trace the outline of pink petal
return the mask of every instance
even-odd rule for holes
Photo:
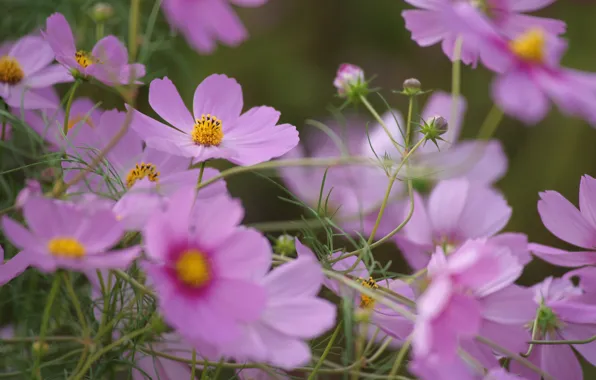
[[[426,209],[425,203],[422,197],[418,193],[414,193],[414,210],[410,220],[403,228],[403,234],[410,242],[421,245],[432,244],[433,242],[433,232],[432,230],[433,226]],[[408,209],[404,211],[404,215],[410,211]],[[438,193],[434,196],[437,197]]]
[[[559,332],[564,340],[585,340],[596,336],[596,326],[592,324],[590,325],[568,324]],[[587,344],[577,344],[573,346],[583,357],[593,365],[596,365],[596,345],[592,342]]]
[[[197,88],[194,95],[193,104],[194,118],[200,118],[204,114],[210,114],[216,117],[222,121],[222,127],[224,134],[224,139],[227,130],[240,115],[243,106],[242,91],[241,87],[235,80],[223,75],[213,74],[205,79]]]
[[[289,298],[285,300],[277,301],[269,304],[262,315],[261,320],[272,328],[286,335],[306,339],[311,339],[321,335],[328,331],[335,325],[336,309],[335,305],[325,300],[319,299],[314,298]]]
[[[587,251],[577,252],[567,251],[539,244],[531,243],[528,248],[535,256],[554,265],[566,267],[580,267],[586,265],[592,265],[596,264],[596,252],[592,251]]]
[[[577,246],[585,248],[591,248],[595,246],[594,242],[595,229],[572,204],[559,193],[552,191],[546,191],[540,194],[541,199],[538,203],[538,211],[546,228],[552,233],[560,239]]]
[[[270,302],[283,301],[286,299],[314,296],[318,293],[321,287],[324,277],[319,263],[312,258],[301,254],[295,261],[281,265],[273,270],[263,278],[262,283],[267,289],[270,298]],[[296,244],[300,244],[297,240]]]
[[[267,361],[270,364],[285,369],[290,370],[296,367],[307,364],[311,357],[310,347],[303,341],[280,333],[266,326],[260,326],[259,332],[263,340],[267,344],[269,357]]]
[[[28,230],[24,228],[24,227],[5,215],[2,219],[2,230],[4,234],[17,248],[21,249],[25,249],[32,246],[36,245],[37,238]]]
[[[542,369],[555,379],[574,380],[582,380],[583,378],[581,365],[570,346],[564,345],[546,345],[542,347],[541,356]]]
[[[482,298],[481,302],[483,306],[483,317],[488,320],[499,323],[506,324],[524,324],[533,319],[536,313],[536,305],[533,301],[534,295],[533,289],[525,288],[515,285],[511,285],[497,292],[488,295]]]
[[[589,222],[590,222],[593,228],[596,229],[596,179],[588,175],[586,175],[581,178],[580,186],[579,201],[580,207],[580,211],[583,217]]]
[[[4,263],[3,257],[0,261],[0,286],[4,285],[22,273],[37,260],[37,255],[29,251],[22,251],[16,255],[12,258],[5,262]],[[0,246],[0,250],[2,249]]]
[[[98,66],[113,67],[118,67],[128,63],[128,54],[125,46],[114,35],[110,35],[103,38],[96,43],[91,53],[95,57],[102,63]],[[117,72],[113,72],[114,75]]]
[[[232,199],[226,193],[209,199],[198,199],[193,209],[192,218],[193,224],[197,226],[196,231],[196,236],[202,247],[207,250],[215,249],[225,245],[230,237],[237,231],[236,229],[244,216],[244,210],[241,203],[238,199]],[[173,218],[176,214],[172,213]],[[232,247],[237,248],[234,244]]]
[[[460,218],[462,213],[465,208],[470,185],[466,180],[457,179],[455,180],[449,180],[438,183],[430,195],[428,203],[428,212],[434,228],[434,233],[438,235],[445,235],[448,237],[459,229]]]
[[[404,18],[406,27],[412,34],[412,39],[417,42],[421,47],[429,46],[439,42],[448,35],[449,31],[444,23],[443,16],[440,11],[414,10],[407,10],[402,12],[402,17]]]
[[[231,315],[237,320],[244,322],[251,322],[257,320],[264,312],[267,300],[266,289],[260,285],[244,280],[228,278],[218,278],[210,290],[209,288],[208,301],[211,308],[224,314]]]
[[[532,79],[528,72],[521,69],[515,69],[499,76],[494,81],[492,87],[492,95],[493,99],[502,109],[506,113],[530,125],[536,124],[544,118],[548,112],[550,107],[548,99],[543,91]]]
[[[162,79],[156,79],[151,82],[149,90],[149,102],[154,111],[170,124],[189,134],[195,124],[192,116],[185,105],[176,88],[169,78],[165,77]]]
[[[531,12],[539,10],[546,7],[551,4],[555,2],[555,0],[517,0],[509,2],[511,10],[518,12]]]
[[[16,59],[21,67],[26,77],[33,75],[43,68],[49,65],[54,60],[54,53],[48,43],[44,41],[41,37],[33,36],[25,36],[20,39],[13,45],[8,54]]]
[[[74,57],[76,50],[73,34],[68,22],[62,14],[58,13],[53,13],[46,21],[46,29],[44,35],[44,37],[54,51],[57,57]]]

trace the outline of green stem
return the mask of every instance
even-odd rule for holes
[[[54,278],[50,292],[47,300],[42,318],[42,323],[40,329],[39,343],[41,347],[45,342],[45,337],[47,330],[49,322],[52,307],[58,293],[60,286],[60,282],[61,277],[57,274]],[[35,378],[41,378],[41,375],[39,373],[39,367],[41,360],[42,354],[38,353],[36,356],[32,375]]]
[[[319,371],[324,361],[328,355],[341,329],[343,322],[343,320],[338,323],[338,324],[331,337],[323,353],[316,364],[312,371],[307,380],[314,380],[318,371]]]
[[[79,79],[76,79],[72,86],[70,90],[68,99],[66,105],[63,126],[63,133],[65,137],[68,134],[69,130],[69,121],[71,109],[75,94],[77,89],[81,82]]]
[[[86,319],[83,313],[80,302],[72,285],[70,274],[68,271],[63,273],[64,280],[66,287],[67,292],[75,308],[76,313],[80,323],[83,330],[83,334],[85,339],[89,339],[90,332],[87,324]]]
[[[365,97],[361,95],[360,98],[361,101],[376,120],[381,126],[398,152],[402,155],[402,150],[398,142],[394,138],[387,126],[381,117],[372,106]]]
[[[104,347],[89,358],[83,367],[78,373],[79,374],[72,376],[73,380],[81,380],[93,364],[93,363],[99,359],[105,354],[115,348],[136,337],[146,333],[150,331],[152,327],[149,325],[142,329],[134,331],[130,333],[125,335],[119,339],[108,345]]]
[[[454,59],[452,67],[452,96],[451,113],[449,123],[451,126],[455,125],[455,120],[457,116],[457,112],[459,99],[461,92],[461,57],[463,41],[462,37],[458,36],[455,43],[454,52]]]
[[[192,354],[191,373],[190,380],[194,380],[195,379],[196,367],[196,349],[194,349],[192,350]],[[203,373],[206,373],[207,368],[203,368]]]
[[[136,58],[138,43],[137,44],[139,22],[140,6],[140,0],[131,0],[130,12],[129,19],[129,37],[128,35],[129,43],[129,53],[130,61],[134,62]]]
[[[215,372],[213,376],[213,379],[216,380],[218,379],[223,368],[224,360],[224,358],[222,358],[219,362]]]
[[[411,345],[412,339],[411,335],[404,343],[404,344],[400,349],[396,357],[396,359],[389,374],[390,378],[395,376],[398,372],[409,349]]]
[[[121,270],[113,270],[114,274],[130,284],[132,287],[140,291],[145,294],[155,298],[155,296],[151,290],[150,290],[142,284],[137,281],[126,273]]]
[[[584,340],[532,340],[528,342],[532,344],[549,345],[566,345],[575,344],[579,345],[586,344],[596,341],[596,336],[593,336],[589,338]]]
[[[105,29],[104,27],[105,25],[103,21],[96,23],[96,38],[98,41],[103,38]]]
[[[7,126],[6,117],[4,116],[2,116],[2,122],[1,133],[0,138],[1,136],[1,141],[5,141],[6,139],[6,134]],[[0,100],[0,103],[2,103],[4,110],[8,111],[8,106],[4,101]]]
[[[36,342],[40,341],[40,337],[14,337],[12,338],[5,338],[7,339],[0,338],[0,343],[5,344],[12,344],[29,343]],[[75,342],[79,343],[84,344],[80,337],[72,336],[51,336],[43,338],[44,342]]]
[[[503,117],[503,111],[494,104],[491,110],[490,110],[479,131],[477,138],[481,140],[488,140],[493,136]]]
[[[372,356],[367,359],[367,363],[374,362],[386,349],[393,340],[393,338],[391,337],[387,337],[380,347],[377,350]]]
[[[201,184],[204,173],[205,168],[206,164],[206,162],[202,162],[200,165],[200,169],[197,183],[197,187]]]
[[[536,334],[538,330],[538,320],[539,314],[541,309],[539,307],[536,312],[536,314],[535,318],[533,322],[531,336],[531,341],[534,341],[536,338]],[[534,344],[530,342],[529,345],[527,352],[524,354],[520,355],[526,358],[529,357],[533,349]]]

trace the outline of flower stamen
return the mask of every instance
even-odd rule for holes
[[[73,238],[63,237],[52,238],[48,243],[47,248],[52,255],[61,258],[76,259],[80,259],[84,257],[86,253],[84,246],[76,239]]]
[[[184,251],[176,263],[175,267],[178,278],[184,283],[190,286],[197,288],[201,287],[207,283],[211,279],[211,275],[208,260],[204,254],[200,251],[195,249],[191,249]]]
[[[140,164],[136,164],[134,168],[129,172],[126,178],[126,184],[127,188],[131,188],[137,181],[146,178],[152,182],[159,182],[159,177],[160,173],[153,164],[141,162]]]
[[[94,57],[91,53],[81,50],[80,50],[75,53],[75,59],[80,66],[84,68],[86,68],[92,64],[97,63],[98,63],[98,59]]]
[[[21,66],[18,61],[14,58],[7,56],[2,56],[0,59],[0,83],[5,83],[11,85],[16,85],[23,79],[25,75],[23,70]]]
[[[544,61],[546,52],[545,51],[546,39],[544,31],[538,28],[533,28],[524,33],[509,43],[510,48],[513,53],[523,60],[534,63],[541,63]]]
[[[192,139],[197,145],[210,146],[218,146],[222,142],[224,135],[222,129],[222,122],[216,117],[208,114],[201,116],[201,119],[197,119],[191,134]]]
[[[374,306],[375,300],[371,297],[367,295],[363,294],[362,293],[360,297],[361,301],[360,304],[360,308],[368,309],[372,309]],[[359,283],[366,288],[377,290],[379,287],[376,282],[371,276],[367,280],[359,279]]]

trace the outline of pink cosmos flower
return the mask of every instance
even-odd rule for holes
[[[73,81],[67,70],[60,65],[52,64],[54,57],[51,47],[39,36],[26,36],[13,43],[4,44],[0,46],[0,96],[9,106],[27,109],[56,108],[58,103],[46,98],[36,91],[58,83]]]
[[[241,115],[243,103],[241,86],[234,80],[224,75],[211,75],[202,82],[195,91],[193,103],[194,118],[186,107],[172,82],[168,78],[152,80],[149,90],[149,102],[155,112],[175,128],[170,127],[135,111],[138,116],[134,119],[132,126],[139,134],[148,146],[172,155],[192,157],[197,163],[215,158],[223,158],[239,165],[249,166],[281,156],[298,144],[298,134],[294,126],[288,124],[276,125],[281,113],[269,107],[254,107]]]
[[[4,216],[2,223],[4,234],[21,252],[10,261],[15,260],[19,263],[26,262],[44,272],[52,272],[59,268],[81,271],[87,269],[108,269],[125,268],[140,254],[140,247],[135,247],[119,250],[109,250],[124,236],[124,231],[112,212],[106,208],[81,207],[72,203],[37,197],[28,200],[23,209],[24,219],[29,227],[29,231],[10,218]],[[52,223],[48,223],[48,218],[52,218]]]
[[[596,335],[596,306],[591,302],[585,302],[581,289],[574,286],[568,278],[556,279],[550,277],[534,287],[535,295],[534,300],[538,323],[538,340],[585,340]],[[535,345],[528,359],[556,379],[575,380],[583,380],[582,367],[575,354],[573,349],[580,353],[592,365],[596,364],[596,345],[591,344],[555,345]],[[529,380],[539,380],[541,376],[512,361],[511,372],[525,376]]]
[[[443,51],[450,59],[454,60],[454,51],[457,38],[460,33],[460,28],[454,16],[454,10],[461,2],[454,0],[405,0],[410,4],[421,9],[402,11],[406,23],[406,27],[412,34],[412,39],[422,46],[429,46],[441,42]],[[472,0],[464,1],[465,5],[469,3],[476,12],[485,14],[490,20],[491,25],[499,32],[509,37],[514,37],[532,27],[541,27],[553,34],[563,34],[567,27],[563,21],[525,15],[522,13],[535,11],[547,6],[556,0],[484,0],[478,1]],[[463,38],[461,58],[464,63],[476,65],[479,54],[479,46],[473,41]]]
[[[539,27],[532,28],[510,39],[505,38],[495,30],[485,18],[469,6],[462,5],[457,7],[457,23],[462,29],[462,36],[481,47],[480,58],[485,65],[499,74],[493,83],[492,93],[495,103],[506,113],[517,118],[527,124],[536,124],[544,118],[550,109],[550,102],[555,103],[562,112],[568,115],[581,117],[596,127],[596,75],[560,67],[560,61],[567,47],[567,42],[553,35],[549,31]]]
[[[172,193],[182,186],[197,183],[199,170],[188,170],[190,161],[183,157],[175,156],[150,148],[143,148],[143,141],[135,131],[129,128],[121,139],[108,153],[100,171],[89,175],[79,187],[85,187],[97,193],[120,193],[132,188],[138,182],[144,180],[151,187],[159,187],[164,194]],[[125,124],[127,117],[125,113],[113,109],[102,114],[95,128],[87,128],[76,135],[66,151],[69,155],[86,163],[91,162],[102,149],[109,143]],[[63,163],[68,170],[65,177],[68,181],[82,169],[83,164],[76,162]]]
[[[409,368],[413,373],[417,375],[420,380],[451,380],[455,379],[460,380],[528,380],[508,372],[502,368],[498,367],[491,369],[486,375],[477,368],[473,368],[470,364],[460,357],[448,364],[444,363],[435,363],[427,361],[415,360],[410,364]]]
[[[247,38],[248,34],[241,21],[235,13],[231,4],[242,7],[257,7],[265,4],[268,0],[163,0],[162,7],[167,19],[173,28],[181,31],[190,45],[200,53],[210,53],[215,50],[217,40],[228,46],[237,46]]]
[[[478,334],[497,339],[499,343],[514,350],[521,349],[528,338],[524,333],[523,324],[534,315],[531,307],[527,307],[531,294],[525,289],[513,286],[513,282],[521,275],[523,267],[506,247],[498,247],[485,239],[469,240],[454,253],[446,257],[444,251],[438,248],[427,268],[430,284],[417,301],[418,313],[413,335],[413,356],[424,361],[451,363],[457,356],[457,349],[459,345],[487,367],[497,366],[498,362],[489,349],[477,343],[471,339]]]
[[[274,269],[262,278],[259,283],[267,292],[266,305],[259,318],[242,326],[243,333],[240,339],[223,350],[224,355],[233,356],[237,362],[252,361],[264,362],[288,370],[308,363],[311,358],[311,350],[305,340],[313,339],[322,335],[335,325],[336,306],[330,302],[317,297],[324,277],[319,263],[310,257],[303,256],[291,262],[284,264]]]
[[[346,96],[349,91],[350,93],[350,88],[354,86],[358,86],[365,83],[365,79],[363,70],[359,67],[352,64],[345,63],[340,65],[333,83],[337,89],[339,96],[343,97]]]
[[[580,205],[579,210],[559,193],[554,191],[547,191],[540,193],[540,200],[538,204],[538,211],[546,228],[558,238],[575,246],[587,249],[587,251],[571,252],[538,244],[530,244],[529,248],[535,255],[544,260],[555,265],[567,267],[577,267],[596,264],[596,179],[585,174],[580,181],[579,201]]]
[[[513,211],[501,194],[492,188],[479,183],[460,178],[439,182],[426,201],[416,193],[414,197],[415,203],[413,215],[400,234],[395,237],[395,241],[410,265],[415,269],[424,268],[437,247],[444,247],[448,253],[456,249],[468,239],[489,238],[495,244],[506,246],[525,264],[531,260],[527,245],[527,238],[524,234],[514,233],[498,233],[505,227]],[[410,210],[403,210],[404,214]]]
[[[202,341],[219,349],[227,348],[241,337],[243,325],[257,321],[265,310],[267,302],[267,291],[258,281],[269,269],[271,262],[271,248],[266,238],[256,231],[239,226],[244,214],[241,204],[225,195],[207,200],[195,198],[195,187],[188,187],[180,190],[172,196],[166,211],[154,214],[143,231],[145,250],[149,260],[143,266],[158,297],[158,309],[166,322],[176,330],[188,342]]]
[[[51,47],[57,61],[78,75],[95,78],[106,85],[128,84],[137,80],[145,75],[145,66],[141,64],[128,64],[128,53],[125,46],[114,36],[107,36],[98,41],[91,52],[76,49],[75,40],[71,29],[65,17],[60,13],[53,13],[46,21],[46,28],[42,35]]]

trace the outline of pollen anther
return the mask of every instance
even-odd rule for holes
[[[160,173],[153,164],[141,162],[140,164],[136,164],[134,168],[129,172],[126,178],[126,184],[127,188],[131,188],[137,181],[146,178],[152,182],[159,182],[159,177]]]
[[[520,58],[528,62],[537,63],[541,63],[544,61],[546,52],[545,51],[546,39],[544,31],[541,29],[535,28],[529,30],[510,42],[509,45],[512,52]]]
[[[0,59],[0,83],[6,83],[10,85],[14,85],[19,83],[24,77],[24,72],[21,66],[18,61],[14,58],[7,56],[2,56]]]
[[[66,237],[58,237],[52,239],[48,242],[47,247],[50,253],[54,256],[61,258],[75,259],[79,259],[85,256],[86,252],[84,247],[77,239]]]
[[[205,115],[202,115],[200,119],[197,119],[192,131],[191,136],[195,144],[206,146],[218,146],[222,142],[224,135],[222,129],[222,122],[216,117],[209,114]]]
[[[198,288],[206,284],[210,280],[211,276],[208,259],[201,251],[194,249],[190,249],[183,252],[179,259],[177,261],[175,265],[176,272],[179,279],[186,284],[193,287]]]

